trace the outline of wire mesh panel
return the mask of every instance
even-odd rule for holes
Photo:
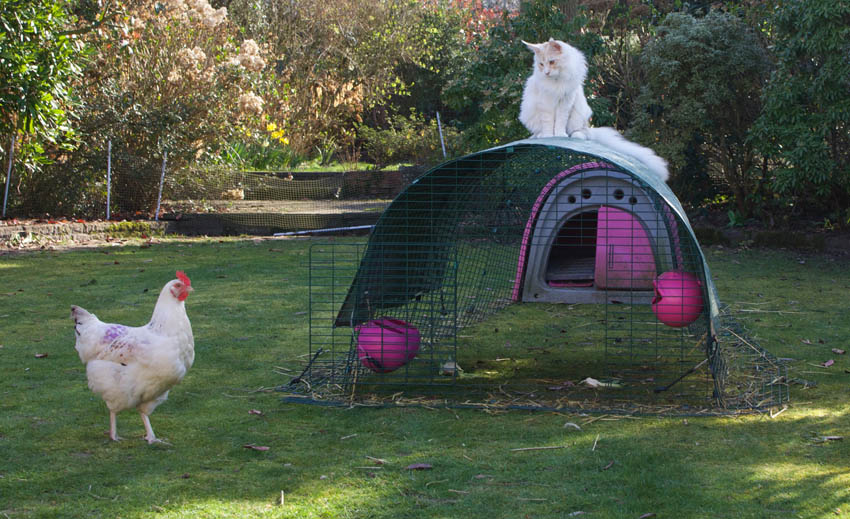
[[[214,221],[224,233],[243,233],[266,234],[370,225],[375,223],[384,209],[412,178],[414,174],[397,171],[314,172],[244,172],[225,169],[183,170],[167,176],[163,207],[164,219],[176,218]]]
[[[547,400],[554,408],[608,400],[607,406],[649,401],[656,405],[710,405],[735,401],[773,404],[787,397],[765,380],[781,383],[781,370],[757,355],[743,355],[740,345],[718,346],[716,303],[709,272],[689,224],[666,186],[606,159],[619,157],[558,147],[522,144],[493,149],[442,165],[414,181],[384,212],[367,244],[348,255],[334,247],[311,261],[315,299],[329,302],[313,309],[322,331],[311,336],[311,353],[331,341],[334,384],[350,398],[382,385],[423,388],[450,385],[468,395],[477,390],[492,402],[494,386],[504,402]],[[747,381],[750,397],[735,400],[741,381]],[[344,294],[337,280],[352,280]]]
[[[364,245],[328,243],[311,246],[310,256],[310,364],[302,377],[306,389],[311,390],[314,385],[323,384],[333,388],[339,394],[347,394],[357,385],[418,384],[443,385],[452,383],[455,376],[450,364],[456,359],[456,323],[454,319],[457,304],[456,261],[448,257],[449,267],[440,266],[442,278],[440,286],[393,308],[386,313],[370,315],[367,320],[353,327],[337,326],[337,314],[348,293],[349,286],[361,263]],[[404,287],[403,273],[396,271],[393,262],[371,263],[372,274]],[[366,292],[364,304],[369,305],[376,300],[378,308],[385,305]],[[398,294],[386,290],[377,297],[395,298]],[[428,263],[422,263],[419,268],[428,269]],[[431,267],[437,266],[437,262],[430,261]]]

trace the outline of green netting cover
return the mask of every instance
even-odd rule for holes
[[[564,138],[525,139],[441,164],[418,178],[394,200],[379,220],[373,232],[359,270],[336,320],[336,326],[354,326],[396,307],[404,305],[441,286],[448,264],[461,237],[475,241],[477,231],[480,239],[499,240],[519,248],[522,228],[541,189],[558,173],[577,164],[596,162],[609,165],[635,178],[647,189],[652,191],[676,216],[684,232],[696,244],[696,238],[679,201],[669,187],[640,162],[592,141]],[[694,247],[707,288],[709,315],[714,328],[719,313],[716,292],[709,269],[699,248]],[[476,216],[486,215],[500,221],[476,221]]]

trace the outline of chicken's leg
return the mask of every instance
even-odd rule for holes
[[[164,441],[157,438],[156,437],[152,428],[148,415],[141,411],[138,411],[141,417],[145,428],[146,433],[145,438],[149,444],[158,443],[162,443],[169,444]]]
[[[123,438],[118,437],[117,434],[116,416],[116,412],[110,410],[110,427],[109,436],[111,440],[115,441],[119,441]]]

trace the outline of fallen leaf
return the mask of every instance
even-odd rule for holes
[[[586,514],[586,512],[582,511],[576,511],[568,514],[568,517],[574,517]]]
[[[832,350],[831,351],[836,354],[841,355],[845,354],[845,350],[837,348],[832,348]]]
[[[615,463],[615,461],[613,460],[600,470],[604,471],[610,469]]]
[[[414,463],[404,468],[407,470],[430,470],[433,468],[432,465],[425,463]]]
[[[243,445],[243,447],[249,449],[257,451],[266,451],[270,450],[270,447],[266,446],[259,446],[252,444],[245,444],[247,445]]]
[[[46,353],[37,353],[36,355],[35,353],[35,358],[44,358],[48,357],[48,354]]]
[[[639,519],[648,519],[656,517],[656,513],[647,513],[640,516]]]
[[[834,364],[834,360],[830,359],[822,363],[822,366],[825,367],[829,367]]]
[[[251,409],[250,411],[249,409],[249,414],[262,416],[264,414],[262,411],[255,409]]]
[[[566,422],[563,427],[565,428],[570,427],[574,428],[578,430],[581,430],[581,427],[578,425],[572,422]]]
[[[813,343],[808,339],[802,339],[801,342],[808,345],[810,345]]]

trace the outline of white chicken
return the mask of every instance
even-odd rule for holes
[[[170,389],[183,379],[194,360],[194,341],[191,325],[186,313],[184,301],[193,290],[190,279],[181,271],[177,271],[175,279],[167,283],[161,291],[149,323],[140,327],[130,327],[118,324],[103,323],[93,314],[78,306],[71,306],[71,315],[75,322],[76,342],[75,348],[86,367],[89,388],[104,399],[110,413],[110,438],[114,441],[119,440],[116,429],[116,414],[124,410],[134,408],[139,412],[145,428],[145,438],[149,444],[158,442],[150,423],[149,416],[157,406],[166,400]]]

